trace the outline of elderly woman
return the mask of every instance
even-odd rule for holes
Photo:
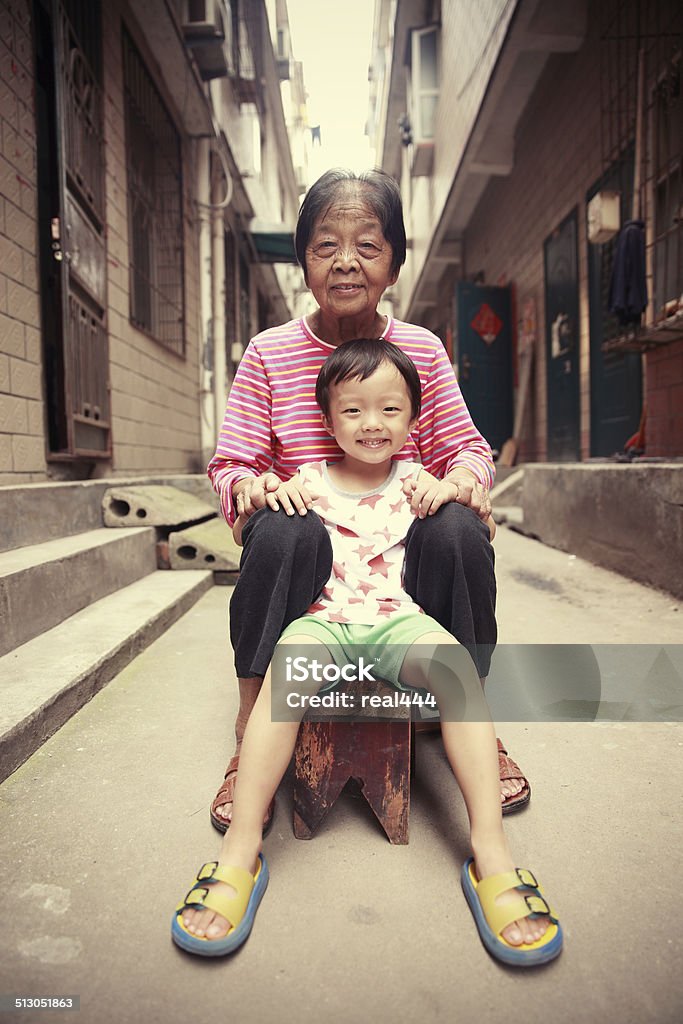
[[[216,452],[207,469],[228,523],[247,515],[239,580],[231,600],[231,636],[240,691],[240,707],[235,727],[236,749],[211,808],[211,820],[222,833],[228,828],[243,732],[281,631],[315,601],[332,573],[332,552],[326,531],[311,505],[311,496],[293,479],[301,463],[342,456],[336,443],[323,427],[313,394],[318,371],[334,346],[361,337],[385,338],[402,348],[418,367],[422,388],[422,409],[417,426],[398,457],[422,462],[428,472],[457,484],[457,502],[443,506],[433,517],[416,518],[406,540],[404,587],[413,599],[469,649],[483,680],[496,639],[494,555],[485,523],[491,512],[488,490],[494,477],[490,447],[473,425],[442,343],[426,329],[379,314],[377,306],[386,288],[395,283],[407,251],[399,188],[390,176],[376,170],[359,175],[341,169],[325,173],[308,191],[300,211],[295,240],[297,256],[318,308],[310,315],[264,332],[249,342],[232,387]],[[530,787],[499,741],[502,811],[514,810],[529,801]],[[281,508],[273,493],[283,481],[289,481]],[[417,511],[423,495],[418,489],[411,501]],[[263,824],[266,830],[272,819],[272,803]]]

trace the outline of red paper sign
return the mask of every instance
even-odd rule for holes
[[[471,327],[481,336],[485,343],[489,345],[493,343],[503,327],[503,323],[493,310],[487,303],[483,303],[477,312],[471,323]]]

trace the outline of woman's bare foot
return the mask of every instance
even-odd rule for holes
[[[243,868],[253,875],[256,873],[259,853],[261,852],[262,844],[260,835],[256,840],[239,840],[228,831],[223,842],[218,860],[219,866],[233,866]],[[206,909],[196,910],[186,909],[183,913],[183,924],[190,933],[200,938],[217,939],[221,938],[229,932],[232,926],[225,918],[213,911]],[[211,887],[216,886],[216,891],[222,890],[229,896],[238,895],[233,887],[223,882],[213,882]]]
[[[479,880],[498,874],[517,870],[506,838],[504,836],[478,840],[472,839],[472,846],[477,876]],[[531,918],[527,917],[513,922],[502,931],[501,935],[508,943],[515,946],[532,943],[540,939],[548,929],[551,920],[547,915]],[[519,897],[520,891],[515,888],[502,893],[497,899],[498,903],[510,902]]]

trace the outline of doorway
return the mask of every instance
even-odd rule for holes
[[[579,289],[578,284],[577,213],[575,208],[560,224],[544,242],[547,423],[547,457],[549,461],[578,461],[580,457],[579,350]]]
[[[459,281],[456,292],[456,313],[457,340],[454,357],[458,370],[458,383],[475,425],[493,449],[499,451],[512,434],[513,405],[511,296],[509,287],[489,286]]]
[[[101,34],[101,0],[34,0],[36,118],[38,165],[38,215],[41,310],[49,461],[108,459],[111,454],[109,367],[106,321],[106,252],[104,210],[104,175]]]

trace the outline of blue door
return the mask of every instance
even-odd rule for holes
[[[454,356],[460,388],[475,424],[494,450],[499,450],[512,435],[513,402],[512,395],[512,341],[510,288],[479,285],[461,281],[457,286],[456,350]]]

